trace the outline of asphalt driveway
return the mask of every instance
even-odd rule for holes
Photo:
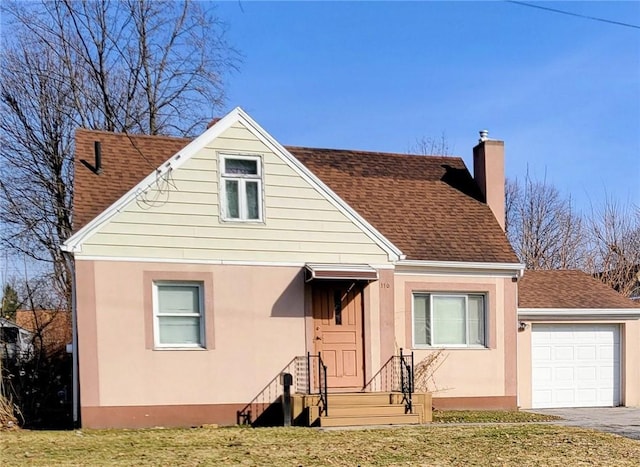
[[[613,408],[575,408],[553,409],[535,409],[530,411],[536,413],[556,415],[564,419],[557,422],[559,424],[593,429],[605,432],[617,434],[631,439],[640,440],[640,408],[615,407]]]

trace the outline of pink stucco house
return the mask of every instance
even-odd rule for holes
[[[474,178],[460,158],[423,156],[283,146],[238,107],[193,140],[80,130],[76,134],[74,234],[62,247],[75,258],[75,300],[81,421],[85,427],[141,427],[254,421],[259,410],[282,394],[281,372],[292,374],[293,417],[303,413],[305,422],[324,424],[422,422],[428,419],[429,400],[409,383],[412,367],[437,351],[444,353],[434,377],[440,390],[433,394],[433,406],[440,408],[516,408],[519,404],[518,350],[521,343],[516,290],[523,271],[504,234],[504,145],[483,135],[474,149]],[[357,393],[371,402],[366,414],[347,406],[347,395]],[[638,394],[632,390],[627,401],[638,405]]]

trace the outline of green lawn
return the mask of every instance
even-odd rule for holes
[[[205,465],[312,466],[339,465],[351,466],[392,465],[418,465],[457,466],[476,465],[561,466],[587,465],[610,466],[637,466],[640,458],[640,442],[598,432],[552,425],[530,424],[487,426],[450,426],[433,424],[422,427],[402,427],[378,429],[338,430],[327,431],[305,428],[218,428],[131,430],[91,430],[56,432],[17,431],[0,433],[0,464],[13,466],[30,465],[109,465],[135,466],[140,465]]]

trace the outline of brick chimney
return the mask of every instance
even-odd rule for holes
[[[490,207],[503,230],[505,229],[505,181],[504,158],[504,142],[496,140],[489,140],[487,130],[481,130],[479,142],[473,149],[474,169],[474,177],[481,191],[485,198],[486,203]]]

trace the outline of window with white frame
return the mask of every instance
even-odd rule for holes
[[[413,338],[414,346],[454,347],[459,346],[477,347],[486,345],[486,294],[431,293],[413,293]]]
[[[222,204],[222,216],[224,220],[243,221],[262,221],[262,174],[260,157],[254,156],[238,156],[222,155],[221,160],[221,191],[223,195]]]
[[[157,347],[205,347],[204,328],[203,284],[198,282],[154,282],[154,327],[155,343]]]

